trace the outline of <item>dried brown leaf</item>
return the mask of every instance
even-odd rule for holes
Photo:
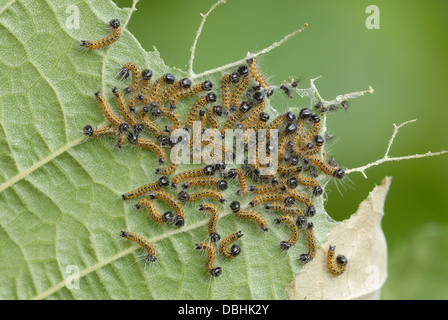
[[[366,200],[361,203],[356,213],[348,219],[341,222],[327,234],[327,240],[319,249],[313,261],[303,267],[292,282],[287,288],[288,295],[292,299],[379,299],[381,289],[387,277],[387,246],[385,237],[381,227],[381,221],[384,214],[384,202],[391,183],[391,177],[386,177],[379,186],[375,187]],[[336,254],[343,254],[348,258],[347,272],[339,276],[333,276],[328,270],[326,264],[326,256],[329,245],[336,245]]]

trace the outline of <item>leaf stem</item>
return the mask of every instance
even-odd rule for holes
[[[217,6],[223,3],[226,3],[226,0],[220,0],[210,7],[210,8],[206,14],[201,13],[202,19],[199,27],[196,33],[196,35],[192,46],[190,50],[191,52],[189,63],[189,69],[188,71],[191,79],[192,78],[196,75],[195,74],[193,70],[193,66],[195,55],[197,42],[202,32],[203,28],[203,27],[208,16]]]
[[[401,128],[406,125],[417,121],[417,119],[409,120],[397,126],[394,122],[394,130],[390,140],[387,146],[386,151],[383,158],[377,160],[360,167],[346,170],[347,174],[354,172],[358,172],[362,173],[367,180],[367,176],[364,171],[374,166],[376,166],[386,162],[414,159],[427,157],[436,156],[448,153],[447,149],[439,152],[432,152],[428,151],[427,153],[421,154],[417,154],[405,156],[397,157],[390,157],[389,152],[394,141],[400,129]]]
[[[208,70],[199,74],[190,73],[192,80],[206,76],[210,74],[222,71],[239,65],[245,62],[246,58],[250,57],[256,57],[262,54],[265,54],[278,47],[285,42],[308,27],[308,23],[305,23],[304,26],[287,35],[280,40],[273,43],[269,46],[255,53],[248,52],[245,58],[225,65],[224,66]]]

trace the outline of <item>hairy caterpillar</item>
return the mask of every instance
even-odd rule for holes
[[[257,212],[248,210],[241,210],[241,206],[239,201],[233,201],[230,205],[230,207],[235,216],[242,219],[246,219],[251,220],[256,222],[260,228],[264,231],[268,231],[267,223],[263,216]]]
[[[195,244],[195,249],[200,250],[205,250],[207,251],[207,255],[205,265],[206,270],[213,276],[215,277],[219,276],[222,272],[222,268],[220,267],[215,267],[214,263],[216,258],[216,250],[212,243],[208,242],[202,242],[198,244]]]
[[[174,210],[176,214],[176,216],[173,220],[174,224],[178,227],[182,227],[185,223],[185,211],[183,205],[174,197],[170,194],[165,191],[159,190],[158,191],[154,191],[149,194],[149,198],[152,199],[160,199],[168,203]]]
[[[140,69],[137,64],[133,63],[134,62],[129,62],[124,65],[118,74],[124,78],[128,78],[131,73],[132,75],[132,83],[127,87],[124,90],[125,93],[130,93],[135,91],[139,88],[141,80],[141,76],[142,76]]]
[[[199,205],[199,210],[204,210],[209,211],[211,215],[210,218],[208,225],[208,229],[209,237],[211,242],[216,242],[220,240],[220,236],[217,231],[217,223],[219,219],[219,213],[218,208],[216,205],[212,204],[202,204],[204,205]]]
[[[212,165],[208,165],[203,168],[197,169],[186,170],[179,173],[174,176],[172,180],[172,188],[177,188],[178,184],[183,180],[191,178],[198,177],[206,175],[209,176],[214,174],[215,173],[215,169]]]
[[[192,202],[200,200],[204,198],[213,198],[222,203],[226,202],[226,200],[223,196],[221,192],[211,189],[203,189],[201,190],[190,194],[184,191],[179,192],[178,197],[179,200],[182,201]]]
[[[238,231],[228,236],[222,240],[219,247],[219,251],[225,258],[230,259],[234,258],[235,257],[240,254],[241,250],[240,246],[236,244],[234,244],[229,248],[231,249],[227,248],[233,243],[243,236],[242,232]]]
[[[147,254],[146,261],[151,262],[155,262],[157,259],[157,255],[155,247],[150,241],[141,236],[134,233],[125,231],[121,231],[121,236],[127,239],[136,243],[142,247],[146,250],[147,250]]]
[[[274,220],[277,224],[284,223],[288,225],[290,229],[291,233],[289,240],[281,241],[280,245],[281,249],[286,250],[290,249],[293,246],[297,243],[299,236],[299,229],[294,220],[292,216],[288,215],[284,215]]]
[[[175,109],[178,101],[179,99],[193,95],[202,91],[210,91],[213,87],[213,85],[211,81],[207,80],[205,82],[199,83],[188,88],[184,88],[177,91],[172,94],[169,98],[170,103],[170,107],[171,109]]]
[[[312,260],[315,256],[317,247],[316,240],[314,232],[314,226],[312,222],[309,222],[306,226],[307,239],[308,245],[308,252],[305,254],[301,254],[299,258],[300,262],[305,263],[307,263]]]
[[[127,200],[136,198],[146,193],[151,191],[158,190],[164,187],[169,186],[170,182],[166,176],[161,176],[158,181],[151,183],[145,184],[134,190],[129,192],[122,195],[123,200]]]
[[[110,35],[98,40],[81,40],[80,46],[84,47],[88,49],[97,49],[102,48],[111,44],[115,42],[120,38],[122,30],[121,29],[121,25],[119,20],[117,19],[112,19],[109,23],[112,29],[112,33]]]
[[[330,245],[329,248],[327,255],[327,263],[328,269],[333,275],[337,276],[341,275],[345,272],[348,261],[346,257],[343,255],[338,255],[335,259],[335,246]]]

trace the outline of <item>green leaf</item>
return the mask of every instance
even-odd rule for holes
[[[306,238],[302,235],[298,244],[286,253],[280,250],[279,242],[289,236],[287,227],[273,224],[276,214],[263,212],[269,224],[269,231],[264,235],[253,222],[239,220],[230,213],[228,203],[238,198],[245,205],[250,201],[250,197],[239,198],[234,194],[238,187],[236,181],[226,193],[227,205],[220,206],[221,216],[218,227],[222,236],[242,229],[244,236],[241,240],[242,254],[230,262],[219,257],[216,264],[223,268],[222,276],[212,280],[204,268],[205,256],[194,249],[194,244],[206,239],[208,218],[194,203],[186,205],[187,225],[179,229],[158,225],[134,207],[136,201],[121,201],[121,194],[157,178],[154,172],[160,166],[154,153],[127,145],[121,150],[116,149],[113,139],[88,139],[81,134],[86,123],[95,127],[107,125],[93,93],[100,89],[114,108],[118,112],[110,91],[111,87],[125,88],[127,81],[121,81],[115,76],[123,64],[133,61],[143,68],[150,68],[156,77],[170,71],[177,77],[188,76],[187,72],[165,65],[157,50],[145,52],[137,41],[125,28],[134,9],[118,7],[110,1],[47,1],[33,2],[7,1],[0,11],[1,58],[0,105],[1,128],[0,133],[0,298],[8,299],[288,299],[286,288],[300,269],[297,257],[308,250]],[[100,38],[108,34],[108,21],[116,17],[122,22],[123,34],[117,43],[99,50],[84,52],[79,45],[79,40]],[[144,264],[142,249],[120,237],[120,230],[132,231],[143,235],[156,244],[159,258],[152,266]],[[318,213],[313,219],[318,246],[325,242],[328,231],[337,224],[326,214],[322,197],[315,201]],[[218,89],[222,75],[234,69],[228,67],[195,79],[195,83],[209,78]],[[71,5],[79,10],[79,28],[68,28],[74,12],[67,10]],[[195,98],[183,100],[178,108],[184,117]],[[285,110],[269,106],[271,113]],[[329,181],[323,177],[320,182],[324,185]]]

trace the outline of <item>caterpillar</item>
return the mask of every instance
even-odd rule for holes
[[[281,173],[286,175],[289,174],[296,174],[302,171],[303,169],[300,167],[290,164],[291,165],[286,165],[282,163],[279,163],[278,166],[277,170]]]
[[[219,276],[222,272],[222,268],[220,267],[215,267],[214,263],[216,258],[216,250],[213,244],[209,242],[202,242],[198,244],[195,244],[195,249],[200,250],[205,250],[207,251],[207,255],[205,265],[206,270],[214,277],[215,277]]]
[[[267,193],[256,196],[249,204],[253,207],[258,205],[264,202],[281,201],[285,201],[285,200],[288,196],[288,195],[284,193],[270,192],[271,193]]]
[[[323,137],[319,135],[317,135],[309,142],[311,147],[313,148],[309,148],[308,144],[307,146],[306,155],[313,155],[319,152],[322,148],[325,141]],[[326,155],[326,153],[324,149],[323,151],[323,156],[325,159]]]
[[[212,108],[207,108],[206,110],[202,109],[199,111],[198,115],[198,119],[201,123],[201,127],[203,131],[204,130],[207,120],[208,114],[207,110]]]
[[[253,147],[252,152],[249,153],[248,158],[248,163],[252,165],[253,169],[254,176],[252,178],[257,182],[259,178],[260,170],[260,164],[258,155],[259,149],[254,146]],[[251,149],[251,146],[248,145],[248,148]]]
[[[282,191],[286,191],[286,188],[284,184],[277,184],[273,185],[266,185],[250,186],[248,190],[258,195],[262,194],[275,192],[279,190]]]
[[[294,177],[287,179],[286,184],[291,188],[295,188],[300,184],[306,186],[312,187],[313,189],[313,194],[314,196],[318,196],[322,194],[323,192],[323,188],[322,188],[317,180],[306,176],[300,172],[296,174],[295,173]]]
[[[132,143],[139,147],[153,150],[158,155],[159,159],[159,163],[162,164],[166,161],[166,155],[165,151],[158,143],[151,139],[144,139],[137,136],[136,136],[131,132],[129,136],[128,135],[128,140]]]
[[[290,237],[288,240],[282,241],[280,243],[280,248],[283,250],[287,250],[289,249],[297,243],[299,236],[299,231],[300,231],[294,220],[292,216],[288,215],[284,215],[274,220],[277,224],[284,223],[288,225],[290,229],[291,233]]]
[[[215,102],[217,98],[215,93],[211,92],[206,95],[198,99],[193,105],[190,110],[190,112],[185,122],[184,127],[186,129],[188,129],[192,127],[193,123],[196,119],[199,111],[206,103],[211,103]]]
[[[158,190],[171,184],[166,176],[162,176],[156,182],[145,184],[134,190],[129,192],[122,195],[123,200],[127,200],[136,198],[146,193],[151,191]]]
[[[240,129],[245,130],[249,129],[250,127],[254,125],[255,121],[259,118],[259,114],[265,109],[265,105],[264,94],[261,92],[257,92],[254,94],[254,98],[257,104],[257,105],[240,124],[239,127]]]
[[[88,49],[98,49],[109,45],[115,42],[120,38],[122,30],[121,29],[121,25],[119,20],[117,19],[112,19],[109,23],[109,24],[112,29],[112,33],[104,38],[97,40],[81,40],[80,46],[84,47]]]
[[[224,111],[228,111],[230,107],[230,97],[231,99],[230,90],[230,84],[232,83],[236,83],[239,81],[240,77],[238,73],[234,72],[235,73],[231,73],[224,75],[221,82],[222,102],[222,107]]]
[[[216,116],[217,115],[221,115],[222,113],[222,108],[219,106],[214,106],[210,108],[208,108],[206,116],[207,121],[210,125],[210,128],[217,129],[219,128],[219,121]]]
[[[309,222],[306,226],[307,239],[308,245],[308,252],[305,254],[301,254],[298,260],[302,263],[307,263],[312,260],[314,259],[316,252],[317,247],[316,240],[314,232],[314,226],[312,222]]]
[[[306,227],[308,222],[307,223],[307,219],[303,216],[299,216],[296,221],[296,225],[299,227],[305,228]]]
[[[204,210],[209,211],[211,215],[208,225],[208,229],[209,237],[211,242],[215,242],[219,241],[221,237],[220,236],[217,231],[217,224],[219,217],[219,212],[217,206],[213,204],[202,204],[204,205],[199,205],[199,210],[203,211]]]
[[[212,165],[208,165],[203,168],[197,169],[186,170],[175,175],[172,180],[172,184],[171,185],[173,189],[176,189],[178,185],[181,181],[187,179],[207,175],[209,176],[214,174],[215,173],[215,169]]]
[[[228,236],[222,240],[219,247],[219,251],[225,258],[230,259],[234,258],[240,254],[241,250],[240,246],[236,244],[234,244],[229,248],[231,249],[227,248],[233,243],[243,236],[242,232],[238,231]]]
[[[269,114],[265,112],[261,112],[260,114],[259,112],[259,117],[258,121],[254,124],[252,128],[256,131],[257,131],[264,128],[267,122],[270,118],[270,116]]]
[[[221,193],[221,192],[211,189],[202,189],[202,190],[189,194],[187,192],[183,191],[179,192],[178,197],[179,200],[182,201],[192,202],[200,200],[207,197],[215,199],[221,203],[227,202],[226,201],[226,200]]]
[[[288,196],[285,200],[285,203],[292,200],[296,200],[303,203],[307,206],[306,215],[306,216],[311,217],[316,213],[316,209],[315,209],[313,200],[307,195],[303,193],[296,190],[289,190],[288,192]]]
[[[299,163],[299,159],[296,155],[288,154],[282,159],[285,161],[290,164],[290,165],[295,166]],[[303,169],[302,167],[297,167],[297,172],[300,173]]]
[[[100,91],[97,91],[95,94],[96,99],[99,104],[101,108],[103,113],[108,121],[113,125],[117,127],[119,127],[125,122],[115,115],[106,99]]]
[[[120,148],[124,144],[126,140],[126,135],[121,131],[127,131],[129,127],[128,123],[123,123],[118,129],[115,127],[108,127],[100,129],[93,129],[91,125],[86,125],[83,129],[83,133],[88,136],[95,138],[100,137],[110,136],[114,135],[117,136],[117,147]]]
[[[130,62],[125,64],[122,68],[119,73],[123,78],[128,78],[131,73],[132,75],[132,83],[127,87],[124,90],[125,93],[130,93],[135,91],[139,88],[141,80],[142,74],[138,65],[132,62]]]
[[[121,149],[121,148],[125,143],[127,139],[126,135],[123,133],[119,132],[117,135],[117,141],[116,146]]]
[[[273,201],[266,205],[265,207],[267,210],[280,211],[287,214],[297,215],[297,216],[301,217],[305,216],[305,214],[303,210],[297,206],[286,206],[284,202],[280,201]]]
[[[122,115],[125,121],[131,125],[134,129],[135,130],[138,123],[138,122],[130,112],[128,107],[123,96],[119,90],[115,87],[112,90],[112,92],[118,105]],[[137,134],[139,133],[138,131],[140,131],[144,128],[140,128],[142,129],[137,129]]]
[[[290,123],[296,120],[296,116],[291,112],[287,112],[287,113],[281,115],[265,126],[266,132],[266,140],[270,140],[270,130],[279,129],[282,125],[286,123]]]
[[[328,164],[322,159],[320,158],[316,155],[310,155],[312,156],[307,156],[306,159],[317,166],[322,172],[326,174],[334,177],[338,179],[342,179],[345,175],[345,170],[342,168],[335,168]]]
[[[286,130],[282,131],[278,140],[279,140],[278,147],[277,145],[278,152],[278,156],[280,160],[284,160],[287,161],[288,157],[287,147],[292,143],[293,143],[290,139],[290,137],[287,137]]]
[[[147,95],[151,87],[152,73],[153,72],[149,69],[144,69],[141,73],[142,81],[143,79],[142,84],[138,93],[132,96],[128,101],[128,108],[130,112],[135,112],[135,108],[136,104],[140,101],[139,97],[145,95]]]
[[[175,81],[175,76],[170,73],[166,73],[154,81],[154,83],[151,91],[149,95],[139,95],[138,98],[145,104],[147,104],[156,103],[157,99],[161,92],[163,85],[168,84],[173,84]]]
[[[317,115],[313,114],[309,117],[312,121],[312,125],[310,129],[303,134],[302,135],[298,142],[297,147],[301,149],[302,150],[311,149],[315,146],[309,142],[318,134],[321,128],[321,124],[320,117]],[[312,146],[310,149],[310,145]]]
[[[164,107],[160,107],[160,108],[155,107],[151,109],[153,116],[158,117],[163,116],[168,118],[172,123],[171,127],[166,127],[170,130],[166,130],[170,132],[171,132],[181,127],[182,123],[182,121],[179,116],[177,112]],[[144,111],[146,114],[148,106],[147,108],[146,106],[141,109],[147,109]]]
[[[298,129],[298,128],[297,124],[293,121],[291,123],[290,121],[284,129],[283,133],[287,136],[297,131]]]
[[[237,73],[242,77],[238,83],[235,87],[231,97],[230,106],[230,111],[235,111],[239,103],[242,93],[246,90],[249,84],[251,79],[248,68],[245,66],[241,66],[240,68],[239,66]]]
[[[271,96],[273,93],[273,89],[270,89],[270,87],[267,83],[264,77],[258,69],[257,65],[257,61],[255,57],[246,60],[247,63],[249,67],[249,70],[252,76],[257,83],[266,91],[268,96]]]
[[[182,185],[183,189],[192,188],[190,187],[199,186],[214,186],[223,191],[227,189],[228,185],[226,181],[222,179],[215,177],[194,177],[196,178],[191,178],[189,179]]]
[[[296,153],[300,154],[301,149],[298,142],[302,140],[303,130],[306,122],[310,117],[312,115],[312,111],[308,108],[304,108],[300,110],[299,115],[295,123],[296,123],[297,129],[295,133],[292,138],[292,141],[294,141],[293,149],[294,151],[294,146],[296,146]]]
[[[118,131],[116,127],[109,127],[98,129],[93,129],[92,126],[88,125],[86,125],[83,129],[83,133],[86,135],[94,138],[108,136],[117,135]]]
[[[141,122],[140,122],[143,126],[144,128],[150,132],[158,139],[162,136],[163,136],[163,132],[154,122],[147,118],[141,119]]]
[[[327,255],[327,266],[330,272],[331,273],[336,276],[342,275],[345,272],[348,261],[346,257],[343,255],[338,255],[335,259],[335,246],[330,245],[329,248]]]
[[[157,255],[155,246],[148,240],[141,236],[134,233],[125,231],[121,231],[121,236],[127,239],[136,243],[142,247],[147,251],[147,254],[146,261],[151,262],[155,262],[157,259]]]
[[[157,190],[152,192],[148,195],[150,199],[160,199],[168,203],[174,210],[177,216],[173,219],[173,223],[178,227],[182,227],[185,223],[185,211],[183,205],[173,196],[165,191],[161,190]]]
[[[175,109],[177,105],[178,100],[185,97],[193,95],[202,91],[210,91],[213,87],[213,85],[211,81],[207,80],[205,82],[199,83],[188,88],[184,88],[179,90],[175,92],[169,97],[170,107],[171,109]]]
[[[239,201],[233,201],[230,205],[230,207],[232,211],[235,216],[242,219],[246,219],[255,221],[262,230],[266,232],[268,229],[266,221],[262,215],[257,212],[248,210],[241,210],[241,206]]]
[[[309,119],[313,114],[312,110],[308,108],[304,108],[300,110],[299,114],[299,118],[303,120]]]
[[[141,73],[142,80],[142,84],[139,91],[139,94],[143,95],[147,95],[151,88],[151,84],[152,76],[153,75],[152,70],[148,69],[144,69]]]
[[[164,223],[168,222],[165,216],[159,213],[155,204],[155,202],[149,199],[146,198],[141,200],[135,205],[136,209],[141,209],[139,208],[145,207],[147,208],[150,216],[155,222],[160,223]]]
[[[284,84],[280,86],[280,89],[284,91],[284,92],[289,98],[293,98],[293,96],[290,89],[285,85]]]
[[[324,106],[323,102],[320,101],[319,100],[313,108],[319,111],[320,111],[320,109]]]
[[[239,119],[246,113],[250,110],[251,106],[246,102],[242,102],[240,106],[236,112],[227,119],[223,126],[221,130],[221,133],[224,134],[226,129],[231,129],[237,120]]]
[[[156,101],[157,106],[160,107],[165,101],[165,100],[169,98],[173,93],[181,88],[186,89],[190,88],[192,84],[190,79],[186,78],[184,78],[180,80],[175,82],[167,87],[159,96]]]
[[[117,142],[116,144],[117,148],[121,149],[121,148],[126,142],[127,138],[125,134],[120,132],[117,135]]]
[[[242,169],[238,168],[234,168],[236,169],[230,169],[225,175],[225,177],[232,179],[236,177],[237,176],[238,177],[238,181],[240,185],[240,190],[237,191],[237,195],[241,196],[246,194],[249,190],[246,173]]]
[[[276,118],[270,123],[266,126],[266,129],[276,129],[280,128],[283,124],[288,123],[290,123],[296,120],[296,116],[291,112],[287,112],[283,114],[282,114]]]
[[[178,163],[174,162],[171,162],[169,166],[164,168],[160,168],[156,169],[156,174],[169,175],[175,172],[178,166]],[[172,158],[173,154],[173,152],[171,155]]]

